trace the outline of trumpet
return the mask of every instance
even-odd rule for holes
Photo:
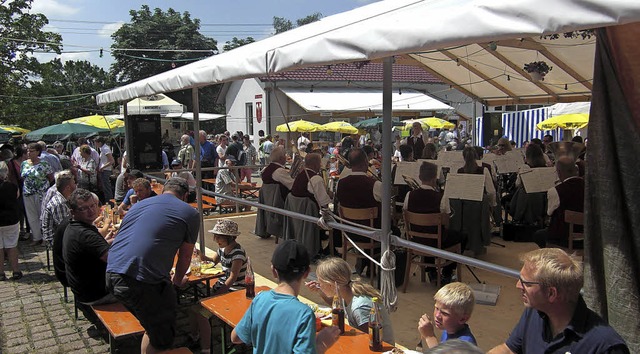
[[[300,172],[304,170],[305,165],[304,164],[304,160],[300,154],[298,153],[294,153],[293,158],[292,164],[290,168],[290,174],[291,178],[295,179]]]
[[[350,163],[345,157],[340,154],[337,154],[336,156],[340,164],[344,165],[344,167],[352,169]],[[382,179],[371,165],[369,165],[367,171],[371,176],[379,181],[382,181]]]
[[[406,183],[411,189],[412,190],[416,190],[420,188],[420,183],[412,177],[404,174],[403,173],[402,177]]]

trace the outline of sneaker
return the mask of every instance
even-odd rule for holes
[[[23,277],[23,273],[20,271],[16,271],[18,272],[13,272],[13,274],[11,278],[10,276],[10,280],[18,280],[22,278]]]
[[[0,281],[6,281],[7,279],[7,278],[4,272],[2,273],[0,273]]]

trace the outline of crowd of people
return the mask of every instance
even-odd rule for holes
[[[58,150],[65,146],[57,142],[49,149],[43,142],[17,145],[0,164],[0,280],[22,278],[16,245],[20,234],[31,236],[33,246],[44,244],[53,249],[55,274],[63,285],[70,287],[87,319],[95,320],[89,306],[120,301],[137,317],[145,330],[140,350],[146,354],[168,349],[173,345],[177,308],[175,288],[184,286],[200,228],[200,214],[187,203],[193,198],[194,174],[195,156],[194,136],[183,134],[175,159],[164,164],[167,170],[175,169],[158,196],[142,172],[129,167],[124,153],[120,162],[103,138],[95,138],[93,147],[83,139],[69,156]],[[482,160],[484,152],[505,155],[515,147],[504,137],[491,149],[471,146],[461,132],[446,131],[430,138],[417,123],[408,137],[399,141],[393,156],[383,157],[373,139],[347,137],[334,144],[315,144],[306,133],[288,144],[282,137],[260,134],[257,148],[249,137],[239,132],[209,136],[203,131],[198,132],[203,178],[216,176],[215,193],[232,196],[238,183],[251,181],[257,164],[263,185],[279,185],[279,198],[306,198],[320,210],[341,207],[355,209],[376,208],[371,223],[380,228],[382,191],[379,169],[384,158],[408,162],[420,160],[418,188],[396,185],[399,213],[442,214],[447,221],[455,211],[444,195],[445,179],[434,160],[441,151],[460,150],[465,163],[456,173],[484,175],[484,201],[493,209],[506,208],[511,214],[531,201],[518,195],[523,182],[514,174],[514,190],[507,191],[496,169]],[[550,218],[549,227],[541,227],[534,237],[541,249],[525,254],[517,285],[521,292],[526,311],[504,344],[492,349],[492,353],[538,352],[543,347],[553,352],[628,353],[624,342],[601,318],[587,308],[580,294],[583,278],[581,263],[560,249],[547,247],[549,243],[566,247],[567,231],[562,216],[565,210],[583,211],[585,157],[554,150],[548,136],[541,141],[533,140],[523,147],[525,168],[555,167],[560,183],[545,193],[546,213]],[[342,235],[329,233],[334,249],[321,248],[323,236],[311,239],[316,245],[289,239],[277,246],[270,264],[278,284],[275,289],[259,294],[231,335],[232,342],[252,345],[255,352],[324,352],[338,340],[340,334],[334,326],[316,332],[314,311],[296,300],[303,285],[320,296],[330,306],[335,292],[342,295],[347,323],[354,328],[367,332],[374,299],[383,297],[375,287],[360,280],[368,261],[355,264],[355,273],[335,247],[341,247]],[[428,266],[425,270],[433,283],[438,278],[442,286],[435,295],[433,316],[424,314],[418,318],[416,336],[425,352],[443,343],[475,352],[477,343],[468,324],[473,310],[474,292],[466,285],[455,281],[455,263],[441,269]],[[212,288],[214,296],[243,288],[248,255],[238,241],[238,225],[230,219],[219,219],[211,231],[219,250],[210,258],[195,252],[201,260],[221,264],[224,272]],[[210,347],[208,314],[199,308],[193,314],[200,337],[199,348],[206,353]],[[461,243],[463,251],[469,235],[444,223],[439,248]],[[381,309],[383,341],[393,344],[395,339],[390,313]],[[123,220],[115,226],[110,214],[101,212],[101,207],[113,199],[115,212]],[[338,180],[335,188],[328,188],[324,175]],[[4,272],[5,256],[13,274],[8,279]],[[294,172],[286,167],[297,160],[301,167]],[[316,280],[305,281],[314,264]],[[364,236],[349,235],[355,241],[368,241]],[[492,213],[495,225],[503,222]],[[438,340],[434,327],[443,332]]]

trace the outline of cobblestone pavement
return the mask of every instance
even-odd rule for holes
[[[47,270],[47,259],[45,246],[31,246],[29,241],[20,240],[18,245],[20,267],[24,274],[22,279],[15,281],[10,280],[0,281],[0,354],[37,353],[109,353],[108,337],[95,336],[94,326],[80,312],[77,321],[74,314],[73,295],[69,289],[68,303],[64,298],[64,289],[55,277],[51,262],[51,271]],[[174,344],[179,347],[191,344],[187,335],[190,327],[186,307],[182,307],[178,315],[178,335]],[[116,347],[118,353],[138,353],[140,346],[140,337],[119,340]],[[5,273],[8,278],[13,274],[5,263]]]

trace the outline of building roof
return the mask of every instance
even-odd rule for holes
[[[267,77],[266,76],[260,77],[260,81],[343,81],[366,82],[381,82],[383,79],[383,63],[364,62],[360,62],[336,64],[325,66],[312,67],[288,71]],[[417,66],[409,65],[394,65],[393,70],[393,82],[416,83],[428,84],[437,83],[443,83],[440,79]]]

